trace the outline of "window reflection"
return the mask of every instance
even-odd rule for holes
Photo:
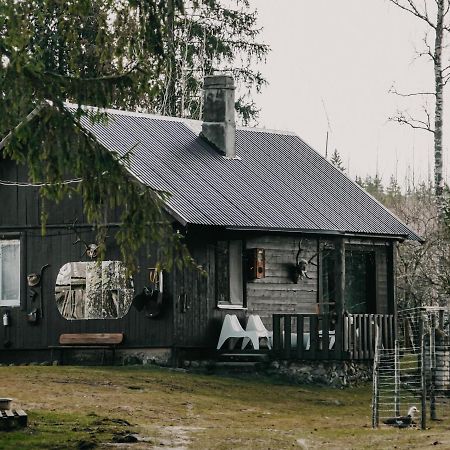
[[[132,279],[126,275],[126,269],[121,261],[104,261],[100,263],[94,262],[70,262],[61,267],[56,280],[55,297],[57,306],[62,316],[69,320],[92,319],[116,319],[125,316],[129,309],[133,299],[134,293]]]

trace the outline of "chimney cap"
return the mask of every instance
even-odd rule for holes
[[[204,81],[204,88],[208,88],[235,89],[234,78],[230,75],[219,74],[221,75],[209,75],[205,76]]]

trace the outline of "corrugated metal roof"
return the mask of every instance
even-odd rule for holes
[[[91,124],[87,118],[82,118],[82,124],[108,149],[123,155],[131,149],[131,172],[142,181],[153,188],[167,191],[172,195],[167,206],[187,223],[222,226],[243,229],[264,229],[326,233],[373,235],[404,237],[416,240],[422,239],[360,187],[294,134],[248,128],[238,128],[236,138],[238,159],[227,159],[217,153],[199,134],[201,122],[113,110],[107,110],[109,121],[104,124]]]

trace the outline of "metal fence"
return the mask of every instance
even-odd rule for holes
[[[428,420],[442,420],[450,417],[450,314],[448,308],[436,307],[422,307],[401,311],[398,315],[397,339],[392,347],[386,346],[379,340],[376,346],[374,361],[373,383],[372,421],[374,428],[393,418],[405,416],[410,407],[415,406],[419,409],[420,413],[416,419],[417,425],[425,428]]]

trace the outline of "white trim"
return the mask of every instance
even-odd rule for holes
[[[80,105],[80,108],[86,111],[113,114],[128,116],[148,118],[163,120],[178,122],[183,123],[184,119],[179,118],[175,117],[165,116],[154,114],[138,112],[129,111],[117,109],[103,108],[96,107],[88,105]],[[78,109],[79,105],[67,102],[63,104],[67,108],[73,108]]]
[[[241,310],[247,310],[248,308],[241,305],[226,304],[222,303],[221,304],[217,304],[217,308],[220,309]]]
[[[20,271],[21,269],[21,243],[20,239],[15,238],[11,239],[0,239],[0,307],[20,307],[21,299],[21,285],[20,281],[21,275]],[[18,266],[19,276],[18,297],[15,299],[1,299],[2,277],[2,263],[3,265],[1,247],[5,246],[7,245],[18,245]]]
[[[20,307],[20,298],[17,300],[0,300],[0,307]]]

